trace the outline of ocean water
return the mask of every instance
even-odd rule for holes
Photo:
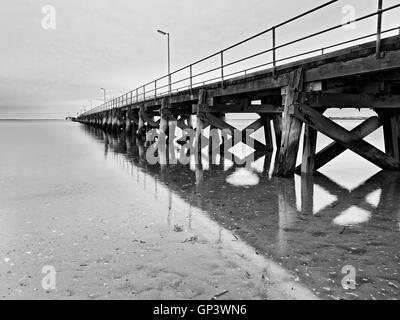
[[[250,168],[221,161],[217,164],[207,163],[200,165],[150,165],[145,159],[146,147],[131,136],[112,134],[76,123],[63,121],[0,121],[0,282],[1,298],[122,299],[209,299],[222,293],[221,299],[295,299],[299,298],[358,299],[390,299],[398,297],[400,282],[400,200],[400,173],[384,172],[348,150],[323,168],[313,177],[277,178],[270,175],[275,153],[257,154]],[[57,273],[57,290],[43,286],[44,266],[53,266]],[[346,290],[342,285],[348,268],[354,268],[355,288]],[[382,131],[378,130],[365,140],[382,149]],[[342,125],[350,130],[360,121],[340,121]],[[319,149],[331,141],[321,135],[318,140]],[[238,128],[247,123],[235,121]]]

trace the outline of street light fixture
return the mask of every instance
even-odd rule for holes
[[[106,89],[105,88],[101,88],[99,89],[103,90],[104,94],[104,102],[108,101],[106,99]]]
[[[168,48],[168,80],[169,94],[171,94],[171,72],[170,65],[171,67],[170,58],[170,34],[161,30],[157,30],[157,32],[165,36],[167,36]]]

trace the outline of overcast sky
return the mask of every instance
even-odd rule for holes
[[[0,15],[0,38],[2,42],[0,54],[0,118],[63,118],[69,114],[74,115],[90,104],[87,99],[93,99],[93,105],[100,104],[103,94],[99,87],[106,87],[109,97],[123,93],[166,73],[166,39],[156,32],[156,28],[171,32],[172,69],[176,69],[243,39],[326,1],[326,0],[150,0],[143,1],[129,0],[46,0],[3,0]],[[279,42],[312,32],[341,22],[344,16],[342,10],[344,5],[354,5],[358,16],[376,10],[377,0],[344,0],[322,12],[283,30],[278,35]],[[372,32],[376,26],[375,20],[369,20],[368,25],[360,25],[354,30],[343,30],[310,45],[323,45],[365,32]],[[45,30],[42,26],[43,15],[42,7],[51,4],[56,10],[56,29]],[[233,58],[256,49],[268,49],[270,42],[267,36],[259,41],[234,53]],[[400,22],[394,14],[384,19],[386,28]],[[384,0],[386,7],[399,1]]]

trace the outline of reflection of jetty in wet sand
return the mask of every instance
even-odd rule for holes
[[[197,207],[209,213],[211,218],[226,229],[231,230],[233,242],[236,236],[251,245],[257,253],[269,256],[299,276],[299,280],[323,297],[352,299],[357,298],[397,298],[400,278],[400,255],[398,251],[398,244],[400,216],[400,203],[396,200],[400,191],[400,174],[380,172],[350,191],[323,175],[302,176],[301,181],[272,177],[269,173],[274,164],[275,153],[256,154],[255,161],[251,166],[239,166],[232,163],[226,164],[222,157],[219,165],[213,165],[204,161],[199,165],[149,165],[145,158],[146,146],[131,135],[119,135],[107,133],[99,129],[91,127],[84,127],[87,132],[104,143],[106,156],[109,152],[124,155],[120,158],[125,168],[139,179],[139,174],[144,187],[157,196],[157,186],[160,182],[172,193],[181,198],[192,207]],[[345,265],[353,265],[357,271],[356,279],[357,287],[356,291],[347,291],[342,288],[341,281],[344,276],[341,271]],[[174,204],[170,201],[167,222],[171,223],[171,209]],[[191,213],[189,209],[187,224],[191,226]],[[153,179],[155,188],[148,187]],[[329,203],[323,203],[328,198],[333,200]]]
[[[226,115],[249,113],[259,118],[240,133],[240,138],[233,143],[245,142],[257,130],[264,131],[265,144],[255,139],[253,149],[259,151],[273,151],[273,140],[277,148],[277,160],[274,169],[276,174],[281,177],[293,177],[296,171],[311,175],[323,165],[335,159],[346,150],[350,150],[383,170],[400,171],[400,118],[399,114],[400,92],[399,60],[400,52],[400,39],[398,35],[383,39],[378,48],[375,41],[358,45],[307,59],[300,60],[274,68],[234,77],[225,80],[223,74],[220,83],[205,84],[180,91],[157,95],[157,87],[153,96],[148,96],[144,87],[141,98],[136,90],[136,97],[131,92],[80,115],[76,121],[86,124],[115,131],[134,132],[144,137],[151,129],[158,129],[159,138],[168,136],[168,128],[173,122],[186,133],[190,131],[193,137],[192,147],[200,145],[202,140],[209,137],[204,133],[208,127],[234,136],[235,128],[227,122]],[[325,115],[330,109],[371,109],[376,113],[350,132]],[[364,139],[381,127],[384,131],[385,152],[379,149]],[[317,136],[322,134],[335,141],[320,153],[316,153]],[[296,168],[296,164],[301,136],[304,143],[301,165]],[[377,56],[376,49],[386,51],[383,57]],[[231,139],[224,139],[220,141],[223,146]],[[337,116],[343,116],[343,111],[336,110]],[[196,154],[200,152],[200,148],[193,148]],[[225,66],[221,64],[222,74]]]

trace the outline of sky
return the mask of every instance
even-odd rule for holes
[[[103,93],[100,88],[106,88],[108,98],[118,96],[167,73],[167,53],[166,38],[156,32],[157,28],[171,33],[171,50],[172,70],[177,69],[221,49],[325,2],[326,0],[159,0],[85,0],[3,0],[0,15],[0,38],[2,42],[0,53],[0,118],[51,119],[71,116],[102,103]],[[277,39],[279,44],[339,23],[349,14],[348,5],[353,7],[357,17],[377,9],[377,0],[349,0],[339,2],[306,19],[302,19],[277,31]],[[369,20],[350,29],[341,29],[328,35],[282,50],[277,57],[283,57],[292,53],[320,47],[339,41],[374,31],[376,27],[376,20]],[[226,62],[269,48],[271,40],[268,34],[226,54]],[[384,28],[399,25],[398,18],[400,11],[396,11],[384,17]],[[263,56],[245,63],[249,66],[267,61],[269,57]],[[394,5],[399,0],[384,0],[385,6]],[[216,62],[210,61],[199,67],[198,72]],[[50,22],[48,7],[54,8],[54,14]]]

